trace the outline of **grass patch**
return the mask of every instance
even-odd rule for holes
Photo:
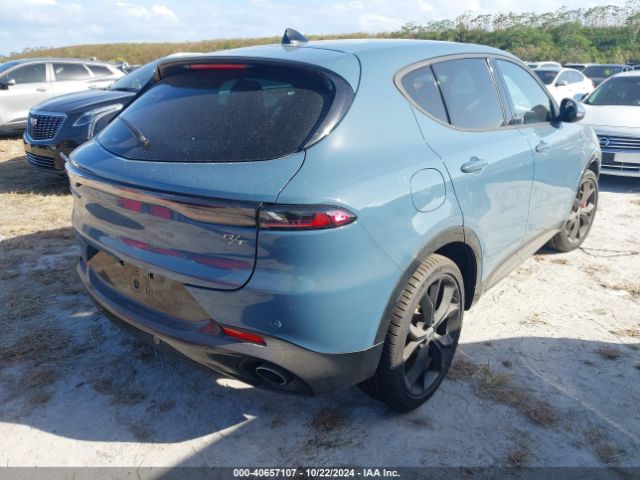
[[[314,430],[322,432],[329,432],[338,429],[346,423],[347,419],[341,412],[336,409],[322,407],[317,412],[311,422],[311,426]]]
[[[37,331],[28,333],[20,337],[14,342],[7,345],[0,344],[0,364],[6,366],[18,362],[34,365],[47,364],[54,364],[58,362],[67,355],[67,350],[71,343],[69,337],[59,329],[48,327]]]
[[[531,452],[529,446],[524,442],[518,444],[515,448],[509,451],[507,455],[506,462],[510,467],[516,468],[520,468],[524,467],[529,463],[531,456]]]
[[[620,462],[624,457],[626,453],[625,450],[614,444],[602,430],[596,428],[592,428],[584,432],[585,438],[592,448],[598,459],[603,463],[607,465],[613,465]]]
[[[612,333],[618,336],[625,336],[633,338],[640,339],[640,328],[636,327],[632,327],[630,328],[615,330],[614,330],[610,333]]]
[[[640,299],[640,283],[611,284],[601,283],[601,287],[607,289],[616,291],[625,292],[635,299]]]
[[[554,423],[556,419],[556,413],[552,406],[545,400],[537,399],[530,394],[529,390],[523,386],[512,383],[512,375],[508,373],[502,372],[497,373],[490,370],[489,366],[484,366],[476,377],[475,392],[480,397],[515,408],[531,422],[542,427],[546,427]]]
[[[128,425],[128,429],[138,441],[146,442],[152,439],[155,432],[150,427],[145,424],[141,423],[135,423]]]
[[[596,351],[603,359],[608,360],[616,360],[622,356],[622,354],[618,349],[611,347],[601,347]]]
[[[483,368],[481,366],[464,357],[456,357],[447,372],[447,378],[458,381],[468,381]]]
[[[537,313],[532,313],[534,314],[529,315],[526,319],[521,321],[520,323],[524,325],[539,326],[544,326],[549,325],[549,323]]]

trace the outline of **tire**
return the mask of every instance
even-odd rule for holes
[[[416,270],[403,289],[397,300],[387,332],[379,365],[374,376],[359,386],[367,393],[401,411],[412,410],[423,404],[433,395],[444,378],[453,359],[460,335],[464,310],[464,285],[460,271],[454,262],[443,256],[435,254],[428,257]]]
[[[570,215],[563,224],[560,231],[549,241],[548,246],[557,251],[562,252],[568,252],[580,247],[586,238],[593,224],[597,208],[599,193],[598,180],[596,175],[592,170],[587,170],[581,179]]]

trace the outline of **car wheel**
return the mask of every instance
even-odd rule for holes
[[[568,252],[577,248],[584,242],[590,230],[594,220],[596,212],[599,192],[597,176],[593,171],[587,170],[581,180],[573,205],[572,210],[569,216],[565,221],[561,229],[550,241],[549,246],[554,249],[561,252]]]
[[[435,254],[427,258],[416,270],[403,289],[395,305],[383,348],[381,360],[375,375],[360,386],[365,392],[401,411],[411,410],[421,405],[433,395],[444,378],[453,359],[461,331],[464,308],[464,286],[461,274],[456,264],[446,257]]]

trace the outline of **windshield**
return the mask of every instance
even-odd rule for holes
[[[556,70],[534,70],[535,72],[545,85],[550,85],[554,80],[558,74],[559,72]]]
[[[591,105],[617,105],[640,106],[640,76],[635,76],[631,77],[619,77],[610,79],[599,86],[584,102]]]
[[[141,90],[149,81],[152,77],[156,68],[156,67],[160,60],[155,60],[138,68],[110,85],[109,90],[119,90],[137,92]]]
[[[623,68],[622,66],[588,66],[583,72],[586,76],[599,78],[612,76],[613,75],[622,72]]]

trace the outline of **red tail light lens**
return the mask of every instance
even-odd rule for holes
[[[192,70],[244,70],[248,68],[248,65],[244,64],[192,64],[188,66]]]
[[[228,327],[222,325],[221,328],[222,332],[228,336],[244,341],[261,345],[266,345],[266,342],[264,338],[258,335]]]
[[[336,228],[349,224],[356,220],[357,216],[343,208],[331,207],[270,206],[260,210],[260,228],[265,229],[296,230],[306,230]]]

